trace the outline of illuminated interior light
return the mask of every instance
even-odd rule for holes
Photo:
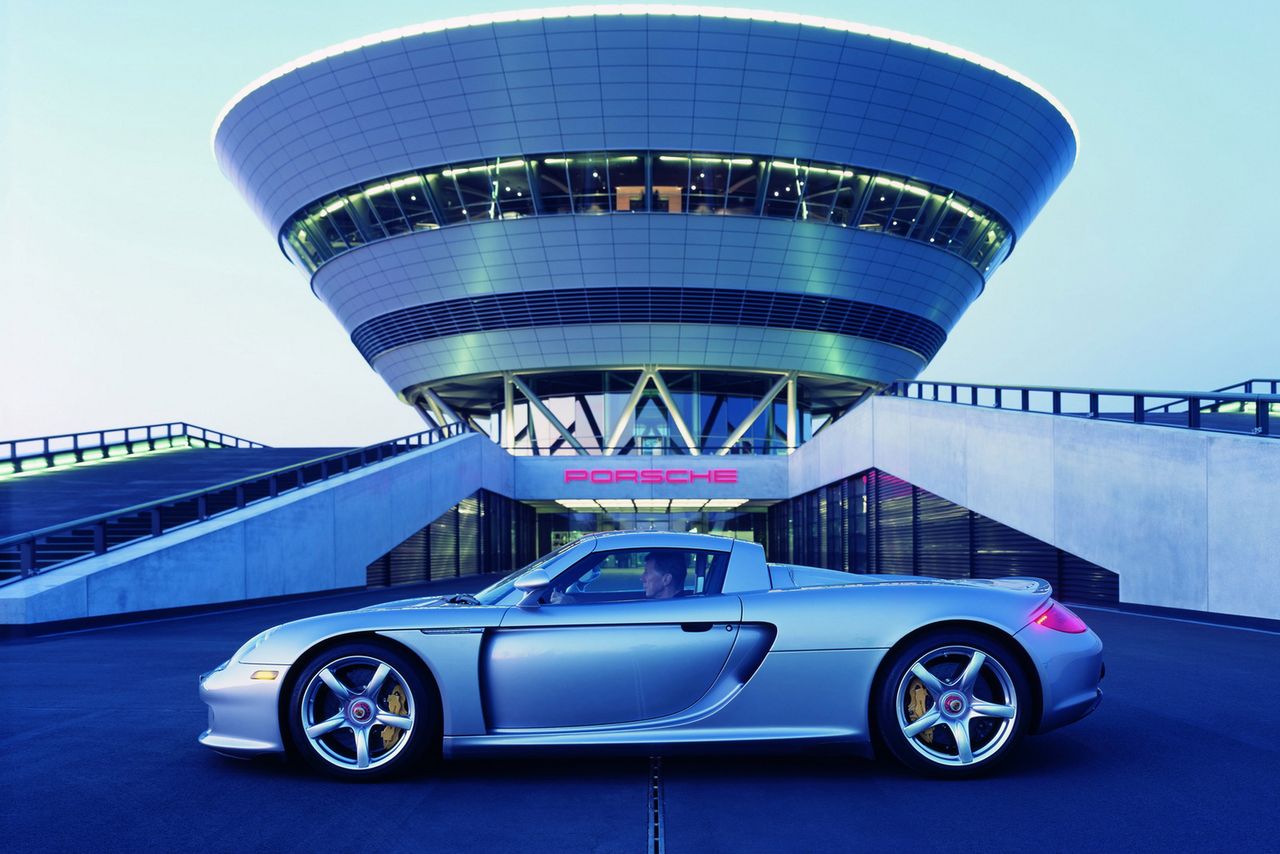
[[[673,499],[670,503],[670,512],[689,511],[701,510],[707,501],[705,499],[691,500],[693,499]]]
[[[348,204],[347,200],[344,198],[325,207],[322,213],[325,214],[335,212]]]
[[[597,502],[604,510],[623,510],[630,511],[635,510],[631,500],[627,499],[598,499]]]
[[[667,499],[635,499],[634,503],[637,509],[648,510],[654,510],[665,511],[670,503]]]
[[[583,509],[588,510],[594,510],[599,507],[594,500],[584,499],[560,499],[556,502],[568,509],[575,510]]]
[[[543,163],[550,165],[563,165],[573,162],[568,158],[544,158]]]
[[[800,167],[796,164],[788,162],[775,160],[771,162],[771,166],[775,168],[782,168],[789,169],[793,171],[798,171]]]
[[[691,158],[671,155],[660,155],[659,160],[663,162],[689,162]]]
[[[477,172],[486,172],[490,167],[485,163],[480,165],[450,169],[446,169],[442,171],[442,175],[452,177],[458,175],[467,174]]]
[[[711,499],[706,502],[704,509],[709,510],[727,510],[736,508],[746,503],[748,499],[742,498],[737,499]]]
[[[370,197],[384,193],[392,190],[392,185],[389,183],[384,183],[364,190],[364,195]]]
[[[521,168],[526,165],[526,161],[522,159],[516,159],[518,160],[501,161],[497,163],[497,170],[515,168]]]

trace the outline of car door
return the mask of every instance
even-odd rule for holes
[[[728,657],[740,625],[742,605],[739,597],[707,591],[698,586],[716,575],[691,572],[682,594],[666,599],[646,599],[634,572],[637,559],[653,553],[654,549],[597,551],[584,560],[607,564],[604,573],[569,590],[564,600],[509,608],[498,630],[489,635],[481,655],[486,714],[490,730],[533,729],[592,726],[647,721],[679,713],[696,703],[713,685]],[[689,566],[715,566],[717,560],[728,562],[728,554],[684,550]],[[610,575],[610,561],[623,571]]]

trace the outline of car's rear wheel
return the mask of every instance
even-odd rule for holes
[[[419,764],[438,739],[435,695],[419,664],[391,647],[370,643],[353,643],[330,648],[311,659],[293,685],[288,711],[288,727],[293,746],[310,765],[324,772],[346,779],[371,780],[397,775]]]
[[[1007,757],[1026,732],[1031,705],[1030,684],[1021,662],[1007,644],[977,632],[960,630],[935,632],[920,638],[898,652],[878,687],[877,720],[881,739],[895,757],[910,768],[936,776],[963,777],[987,771]]]

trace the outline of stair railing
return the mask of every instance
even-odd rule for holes
[[[918,381],[901,381],[890,384],[879,394],[983,407],[1166,426],[1269,437],[1278,436],[1270,413],[1274,406],[1280,412],[1280,393],[1240,393],[1224,391],[1143,390],[1004,385]],[[1224,412],[1224,407],[1236,403],[1240,412]],[[1151,419],[1157,413],[1169,416],[1185,416],[1176,420],[1171,418]],[[1269,380],[1250,380],[1252,384],[1277,382]],[[1153,400],[1166,401],[1154,406],[1150,405]],[[1178,406],[1185,406],[1185,412],[1173,410]],[[1107,406],[1119,401],[1119,406]]]
[[[113,548],[143,540],[287,493],[468,432],[466,425],[455,423],[359,448],[342,451],[209,487],[0,539],[0,571],[13,574],[1,584],[31,576],[90,555],[100,555]]]
[[[0,440],[0,475],[79,463],[91,459],[99,459],[145,453],[177,444],[212,446],[232,448],[265,448],[264,444],[185,422],[167,422],[15,439]]]

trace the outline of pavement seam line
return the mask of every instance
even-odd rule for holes
[[[651,756],[649,767],[648,828],[649,837],[648,848],[649,854],[665,854],[662,767],[662,758],[658,756]]]

